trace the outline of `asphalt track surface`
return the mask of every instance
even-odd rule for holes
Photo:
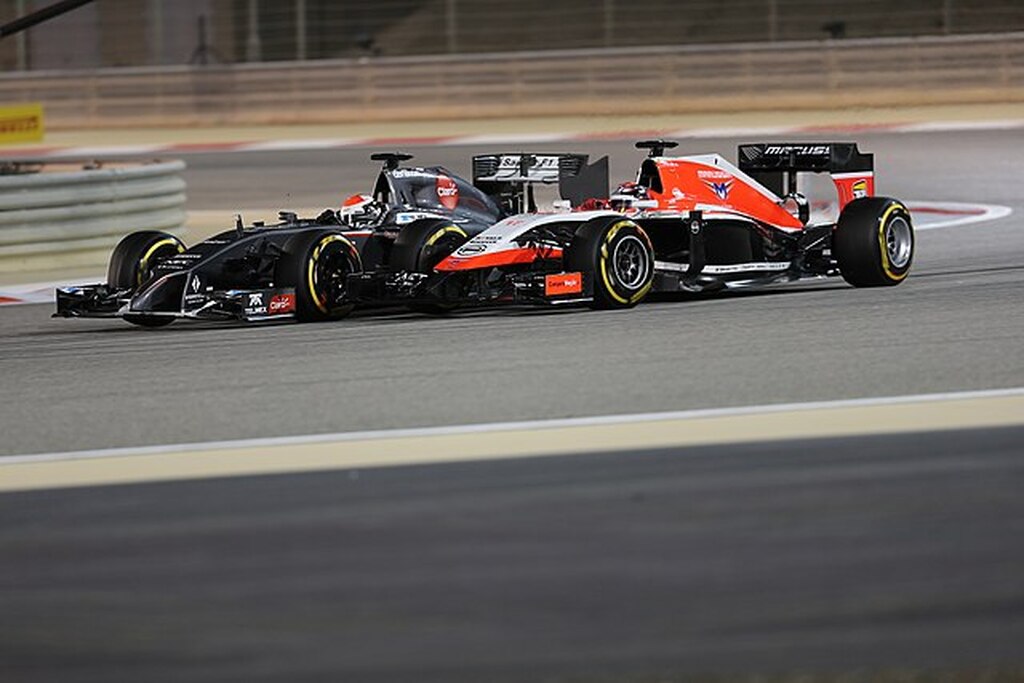
[[[0,495],[1,659],[21,680],[109,680],[112,669],[145,680],[309,679],[388,680],[537,680],[561,675],[1003,664],[1024,662],[1021,472],[1023,433],[1015,430],[770,444],[647,454],[626,453],[476,465],[441,465],[363,472],[87,489]],[[441,320],[395,310],[332,324],[267,326],[176,324],[163,330],[140,330],[116,321],[52,321],[47,306],[0,307],[0,455],[317,433],[1024,387],[1024,257],[1022,132],[976,132],[855,136],[877,158],[879,191],[906,199],[984,202],[1011,206],[1015,215],[995,223],[921,232],[912,277],[897,288],[856,290],[836,281],[806,283],[749,294],[661,301],[623,312],[514,309],[464,312]],[[188,156],[190,205],[195,209],[337,205],[340,196],[368,187],[376,173],[364,150]],[[613,155],[613,177],[629,177],[639,156],[624,142],[600,141],[574,148]],[[410,148],[422,161],[467,171],[472,148]],[[721,150],[731,157],[738,140],[686,141],[682,153]]]
[[[323,325],[230,326],[186,323],[155,331],[135,328],[120,321],[50,320],[45,305],[0,308],[1,455],[270,436],[826,400],[1024,386],[1024,234],[1019,179],[1024,176],[1024,161],[1007,151],[1024,140],[1024,131],[863,136],[862,148],[877,152],[880,190],[901,198],[983,202],[1013,206],[1018,212],[996,223],[920,232],[914,270],[907,282],[896,288],[855,290],[839,280],[817,281],[753,293],[658,302],[627,311],[508,309],[464,312],[444,320],[396,310]],[[188,159],[191,203],[197,208],[259,205],[280,206],[337,204],[338,187],[367,188],[376,174],[365,149],[273,154],[195,155]],[[614,177],[627,177],[639,156],[626,142],[583,145],[591,154],[612,153]],[[470,148],[414,150],[424,163],[434,160],[465,172]],[[682,151],[735,150],[736,140],[688,141]],[[302,195],[281,196],[282,188],[307,188]]]
[[[0,616],[0,679],[14,681],[465,681],[602,680],[661,681],[678,674],[913,669],[1001,670],[1020,664],[1024,630],[1024,459],[1020,458],[1024,427],[999,430],[783,443],[400,468],[0,495],[0,581],[5,597]]]

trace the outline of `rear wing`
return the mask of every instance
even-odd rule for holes
[[[837,190],[840,208],[853,199],[874,194],[874,154],[860,152],[855,142],[829,142],[825,143],[761,143],[740,145],[738,154],[739,168],[780,197],[785,197],[798,191],[796,177],[799,172],[830,173]]]
[[[608,159],[606,155],[590,165],[588,154],[553,154],[503,153],[473,156],[473,185],[494,198],[506,212],[511,214],[537,211],[533,188],[535,184],[557,184],[559,196],[574,207],[591,198],[607,198],[609,180]]]

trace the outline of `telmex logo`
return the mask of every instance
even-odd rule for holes
[[[772,155],[778,155],[795,153],[801,155],[820,155],[829,153],[829,145],[780,145],[778,146],[767,146],[765,150],[765,154]]]

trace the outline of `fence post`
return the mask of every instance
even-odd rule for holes
[[[25,31],[20,31],[15,37],[17,58],[16,69],[22,72],[28,68],[27,41],[27,35]],[[16,0],[16,14],[18,18],[25,15],[25,0]]]
[[[306,12],[306,0],[296,0],[296,60],[304,62],[307,58],[307,35]]]
[[[246,60],[249,62],[256,62],[261,61],[261,45],[259,33],[259,5],[258,0],[248,0],[248,32],[246,46]]]
[[[450,54],[456,53],[458,49],[457,32],[458,26],[456,12],[457,14],[457,0],[446,0],[445,5],[445,28],[447,52]]]

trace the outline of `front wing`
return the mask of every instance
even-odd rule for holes
[[[261,321],[294,318],[296,305],[295,288],[247,289],[237,289],[207,292],[185,296],[180,306],[172,310],[138,310],[132,308],[132,292],[128,290],[117,290],[105,284],[93,284],[58,288],[56,292],[56,311],[53,317],[76,318],[116,318],[128,315],[136,316],[223,320]]]

